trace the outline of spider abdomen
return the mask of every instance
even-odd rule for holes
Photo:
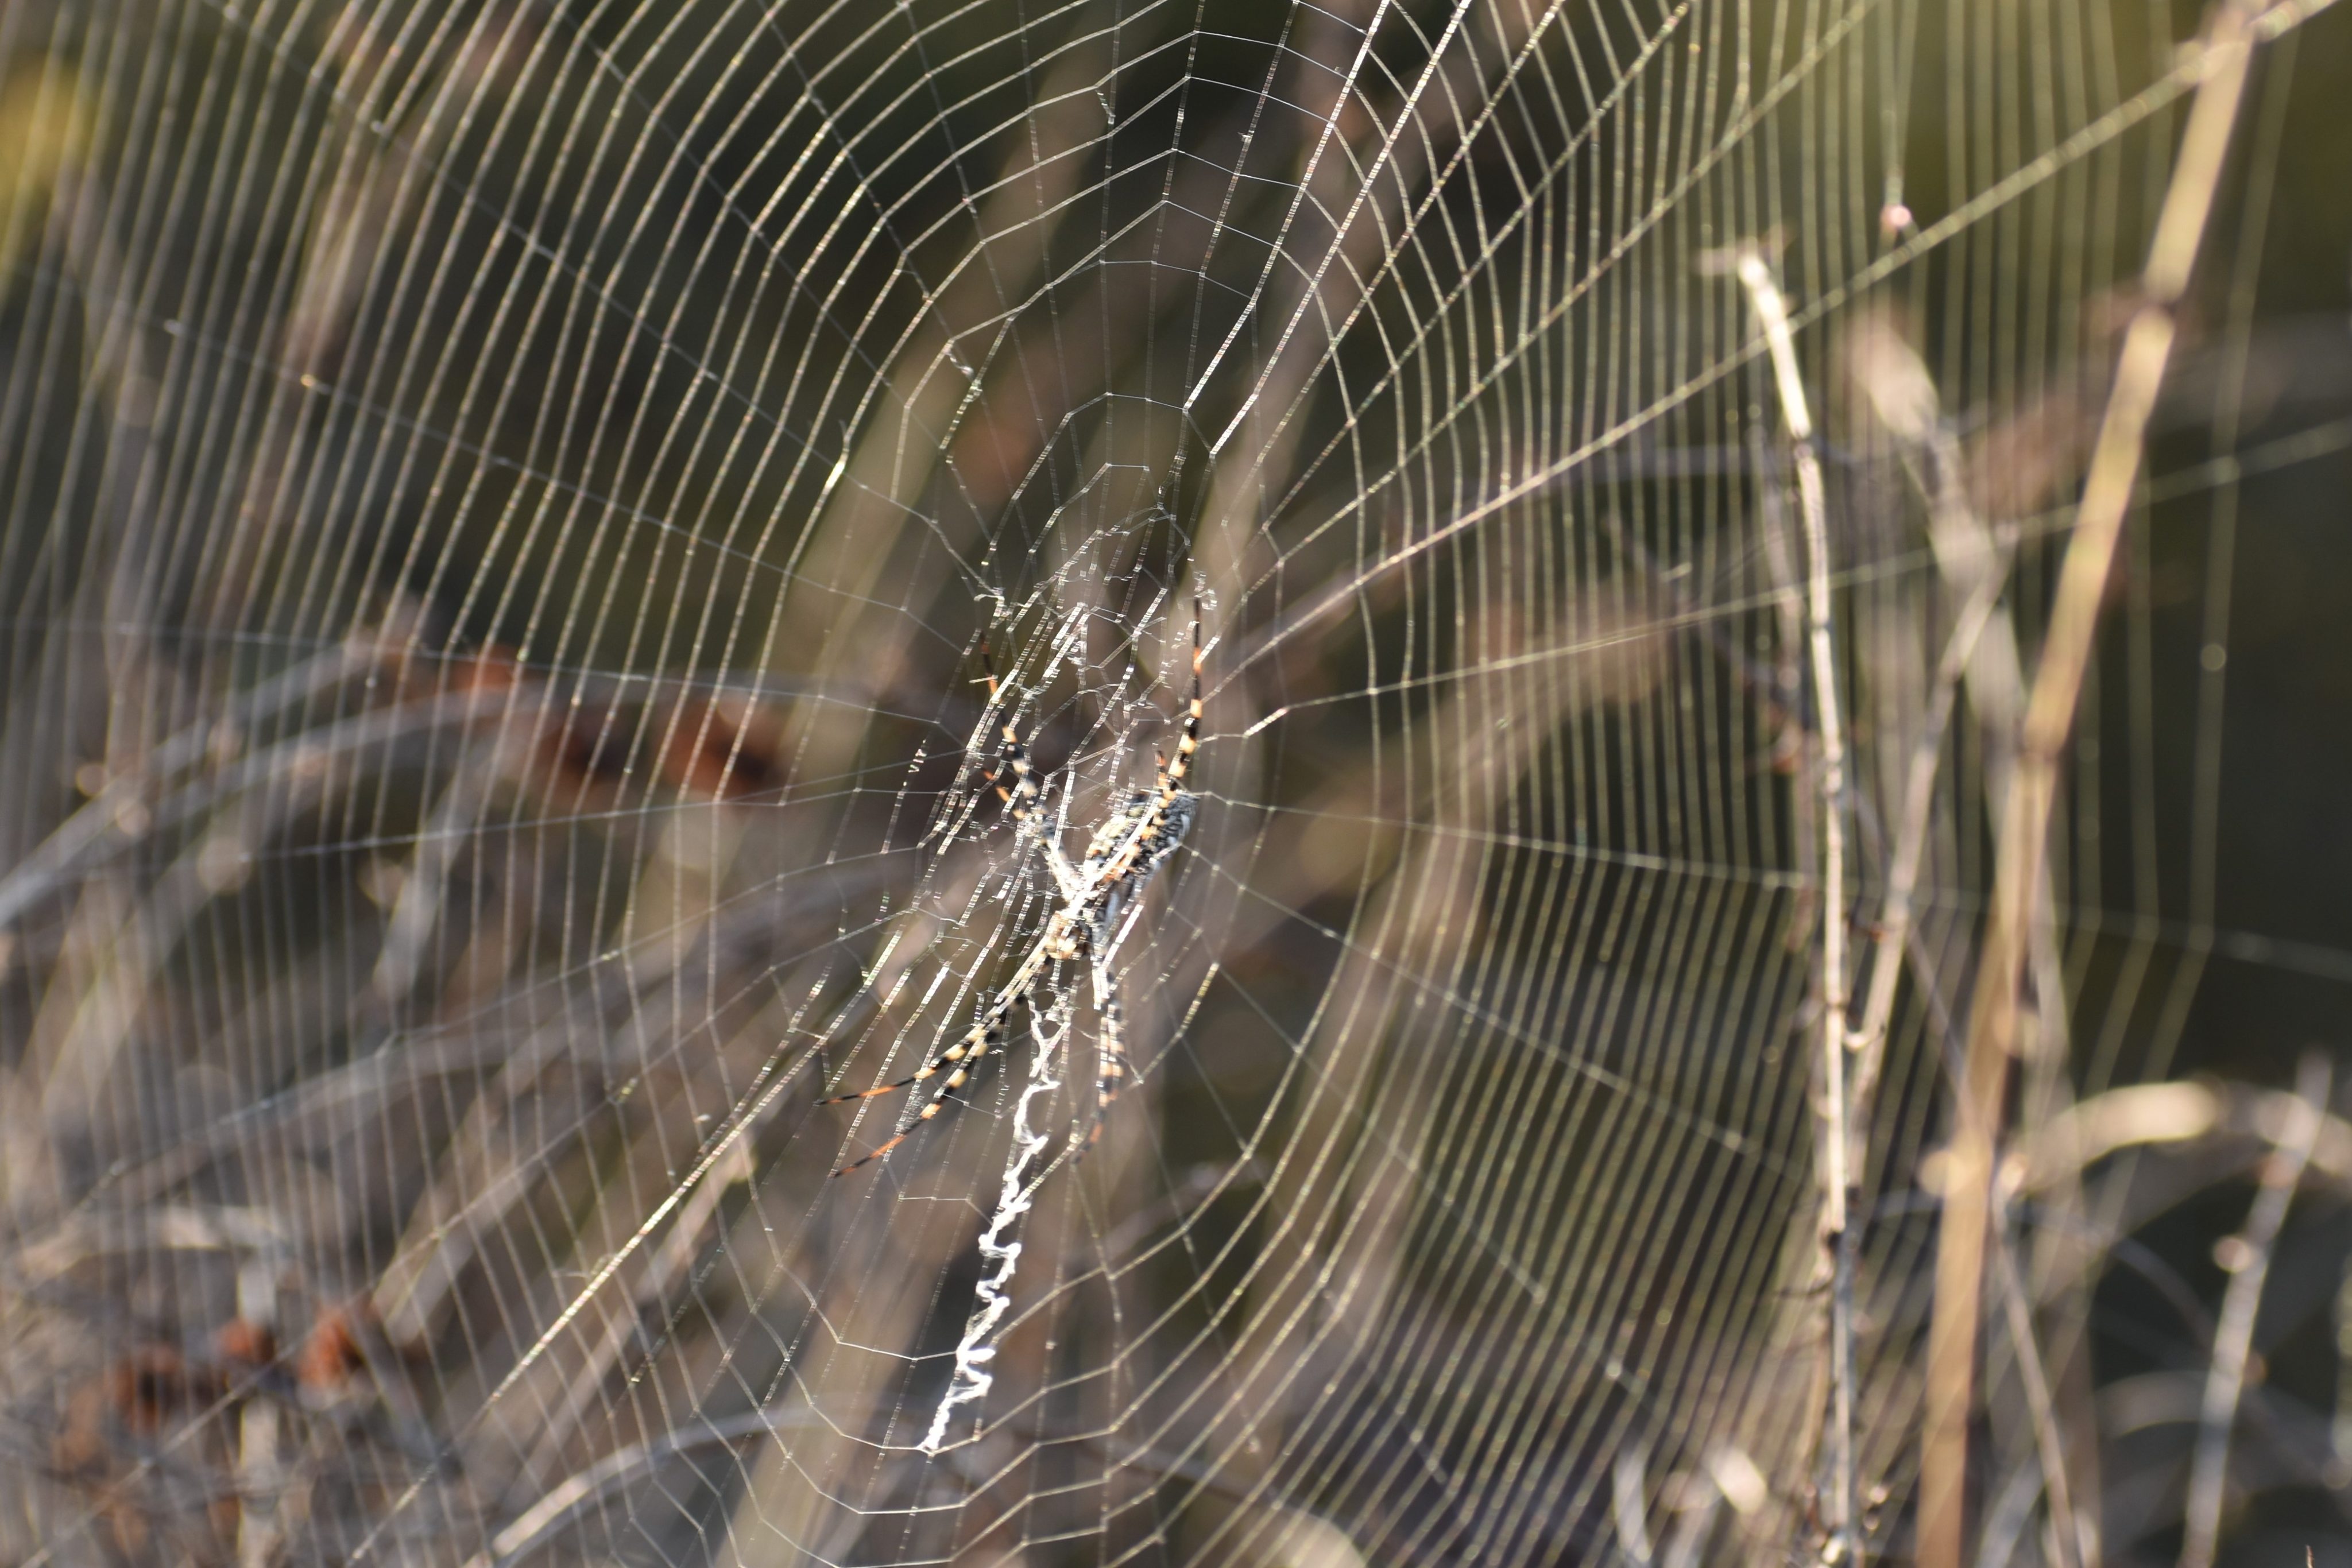
[[[1088,886],[1104,887],[1120,882],[1147,880],[1180,844],[1192,824],[1197,801],[1189,791],[1179,791],[1165,800],[1158,790],[1135,790],[1093,835],[1079,869],[1080,879]]]

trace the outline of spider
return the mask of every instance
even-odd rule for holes
[[[929,1096],[911,1099],[889,1140],[832,1173],[836,1177],[887,1156],[964,1089],[979,1061],[1004,1046],[1006,1023],[1024,1003],[1036,1014],[1036,988],[1052,962],[1086,960],[1102,1027],[1096,1110],[1079,1153],[1095,1144],[1127,1072],[1122,1007],[1111,965],[1152,879],[1182,842],[1193,821],[1199,801],[1183,785],[1198,744],[1202,711],[1201,622],[1196,601],[1191,625],[1191,693],[1173,760],[1155,750],[1156,776],[1152,788],[1131,791],[1096,831],[1080,859],[1073,864],[1037,808],[1042,793],[1028,753],[1012,722],[1003,724],[1003,766],[989,776],[1022,838],[1034,834],[1043,847],[1059,904],[1037,940],[971,1029],[904,1080],[819,1101],[830,1105],[883,1096],[946,1074]],[[997,682],[992,667],[985,675],[992,708],[997,696]]]

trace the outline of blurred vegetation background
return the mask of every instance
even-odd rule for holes
[[[1554,1563],[1917,1557],[1932,1288],[1958,1072],[2024,702],[2211,21],[2191,0],[1063,5],[0,0],[0,1563]],[[2342,1029],[2352,971],[2352,10],[2270,6],[2149,434],[2058,798],[2006,1094],[1963,1500],[1976,1563],[2197,1561],[2203,1509],[2230,1563],[2352,1566],[2352,1153]],[[1055,1135],[1091,1115],[1103,1009],[1067,964],[961,1107],[881,1164],[836,1181],[897,1114],[815,1103],[906,1074],[971,1023],[1057,906],[1050,877],[991,789],[1014,724],[1072,851],[1174,744],[1196,612],[1208,642],[1200,818],[1115,955],[1135,1072],[1091,1155],[1060,1154],[1033,1196],[989,1394],[942,1452],[922,1445],[970,1316],[1023,1085],[1046,1080]],[[1828,1105],[1850,1102],[1854,1520],[1840,1519]],[[1795,422],[1741,257],[1784,291],[1815,436]],[[1823,1083],[1824,953],[1837,946],[1857,1029],[1845,1090]],[[1831,592],[1832,679],[1809,664],[1813,578]],[[1835,717],[1844,787],[1821,800]]]

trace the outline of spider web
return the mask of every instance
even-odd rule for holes
[[[1817,1550],[1835,1522],[1821,1018],[1853,1006],[1855,1550],[1912,1552],[1939,1147],[2022,707],[2140,266],[2206,59],[2189,13],[2100,0],[1577,0],[248,4],[0,5],[0,583],[7,602],[0,1079],[6,1204],[0,1550],[11,1562],[1379,1563],[1731,1561]],[[2240,548],[2343,471],[2352,387],[2294,312],[2343,294],[2288,273],[2326,182],[2326,69],[2347,62],[2343,17],[2309,0],[2259,8],[2257,68],[2061,791],[2015,1092],[2029,1130],[2080,1098],[2210,1061],[2235,1016],[2285,1038],[2340,1017],[2352,933],[2315,892],[2262,894],[2263,805],[2313,802],[2263,778],[2341,743],[2221,703]],[[904,1077],[971,1029],[1061,907],[1040,836],[1073,857],[1175,748],[1197,607],[1207,653],[1192,830],[1126,909],[1112,954],[1130,1071],[1088,1152],[1104,1018],[1085,961],[1055,958],[956,1103],[878,1162],[905,1099],[818,1103]],[[2079,1220],[2020,1247],[2054,1323],[2056,1398],[2091,1399],[2084,1233],[2124,1222],[2059,1183],[2024,1197]],[[1984,1531],[2035,1551],[2046,1475],[2026,1420],[1990,1422]],[[1045,787],[1034,831],[1003,810],[1005,724]],[[1765,292],[1786,300],[1811,437],[1777,375]],[[1989,1404],[2042,1375],[1989,1354]]]

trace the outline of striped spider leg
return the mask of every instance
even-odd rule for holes
[[[1197,798],[1184,784],[1198,745],[1202,711],[1201,626],[1197,601],[1192,622],[1191,691],[1173,759],[1159,754],[1153,787],[1131,792],[1094,833],[1081,859],[1073,864],[1038,805],[1042,793],[1026,747],[1009,719],[1001,727],[1004,764],[992,778],[1020,837],[1034,836],[1044,847],[1058,904],[1039,937],[972,1027],[906,1079],[819,1102],[837,1103],[881,1096],[940,1077],[939,1087],[910,1101],[889,1140],[834,1173],[836,1176],[887,1155],[964,1089],[980,1060],[1004,1047],[1009,1019],[1024,1004],[1034,1013],[1036,988],[1050,963],[1087,961],[1101,1026],[1096,1111],[1080,1152],[1097,1140],[1128,1071],[1122,1005],[1112,964],[1117,948],[1140,912],[1142,894],[1187,835],[1197,811]],[[996,701],[997,683],[992,668],[987,674],[991,706]]]

